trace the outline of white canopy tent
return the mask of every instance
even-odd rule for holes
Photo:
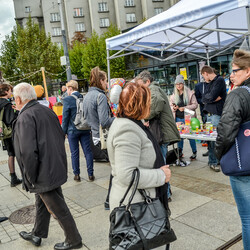
[[[108,74],[108,80],[110,80],[110,60],[119,57],[139,53],[163,62],[188,53],[198,58],[207,60],[208,64],[210,59],[224,52],[245,40],[250,42],[250,0],[181,0],[171,8],[147,20],[133,29],[125,33],[106,39]],[[146,53],[148,51],[160,51],[162,56],[164,51],[172,51],[171,55],[165,58],[161,57],[156,57],[150,54]],[[110,56],[110,50],[116,50],[116,53]]]

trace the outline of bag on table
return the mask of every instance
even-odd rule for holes
[[[240,125],[240,127],[236,139],[235,137],[235,142],[226,154],[223,155],[220,161],[222,171],[225,175],[232,176],[239,176],[250,175],[250,125],[250,121],[249,121]],[[247,89],[250,94],[250,88],[244,86],[240,88],[244,88]]]
[[[131,181],[123,197],[120,202],[120,205],[113,210],[110,215],[110,233],[109,231],[110,250],[116,249],[123,250],[147,250],[168,244],[176,240],[176,236],[173,230],[171,229],[167,211],[163,206],[159,198],[151,198],[146,194],[145,190],[138,190],[144,198],[144,201],[131,204],[132,201],[138,186],[140,174],[139,169],[135,169],[133,172]],[[126,206],[122,204],[132,186],[133,186],[132,193]]]

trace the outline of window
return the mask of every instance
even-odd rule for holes
[[[52,13],[50,14],[51,16],[51,22],[55,22],[60,21],[60,18],[59,13]]]
[[[104,12],[108,11],[108,7],[107,2],[100,2],[102,3],[98,3],[99,8],[99,12]]]
[[[61,28],[59,27],[54,27],[56,28],[52,28],[53,34],[53,36],[61,36]]]
[[[128,13],[130,14],[126,14],[126,21],[129,22],[136,22],[136,18],[135,13]]]
[[[155,15],[159,14],[163,12],[163,8],[161,6],[160,8],[156,8],[154,9],[155,11]]]
[[[31,10],[30,6],[26,6],[25,9],[25,13],[30,13],[31,11]]]
[[[109,27],[110,23],[109,24],[109,19],[107,18],[101,18],[100,21],[100,27]]]
[[[80,32],[85,31],[85,27],[84,23],[76,23],[76,31]]]
[[[74,8],[74,16],[77,17],[82,17],[83,15],[83,8]]]
[[[125,0],[125,6],[135,6],[134,1],[135,0]]]
[[[153,0],[153,2],[164,2],[164,0]]]

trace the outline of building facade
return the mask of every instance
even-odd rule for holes
[[[129,29],[139,24],[149,18],[166,10],[177,2],[179,0],[61,0],[63,9],[64,21],[68,42],[70,42],[76,31],[84,33],[86,37],[90,37],[94,30],[99,34],[101,34],[107,30],[111,23],[117,26],[121,31]],[[41,26],[44,26],[46,32],[51,34],[52,41],[58,43],[62,43],[61,30],[61,19],[57,0],[14,0],[15,16],[16,20],[21,26],[25,26],[26,20],[30,17]]]

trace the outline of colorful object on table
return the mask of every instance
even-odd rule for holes
[[[192,118],[190,124],[193,131],[195,131],[197,126],[200,127],[200,121],[196,118]]]
[[[191,115],[189,114],[185,114],[185,125],[190,125],[191,121]]]

